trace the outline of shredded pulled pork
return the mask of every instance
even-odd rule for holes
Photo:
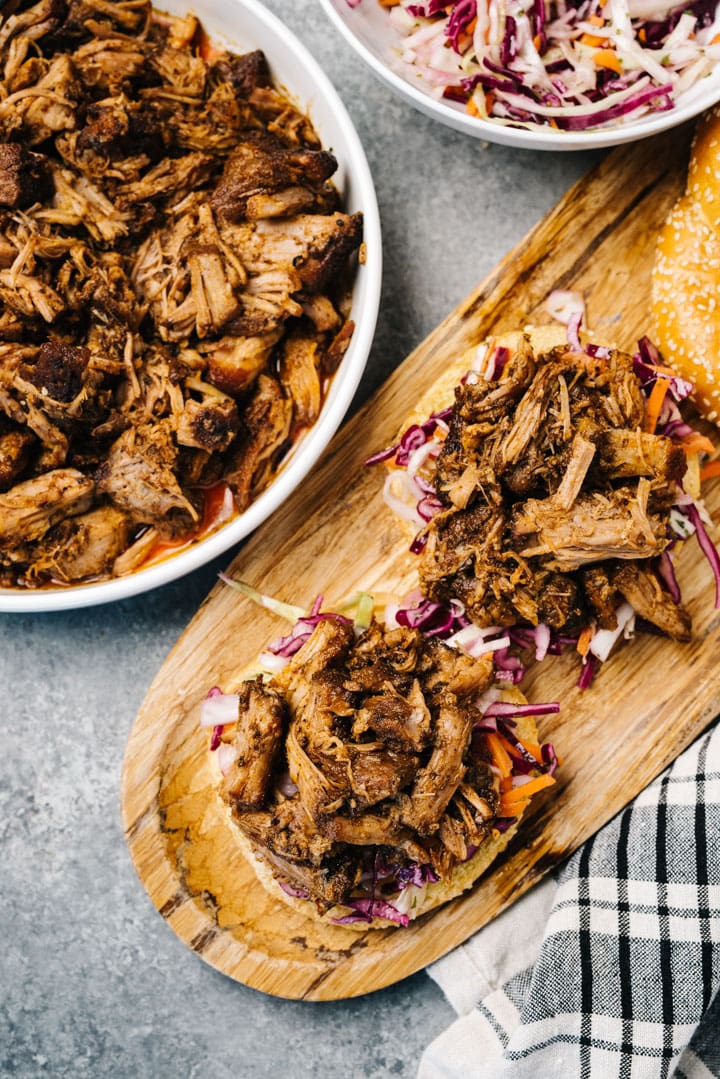
[[[685,452],[667,437],[644,432],[645,404],[631,356],[610,349],[595,357],[563,347],[536,356],[526,335],[496,382],[473,376],[457,388],[447,436],[429,477],[440,508],[423,530],[424,547],[419,559],[423,594],[441,603],[460,599],[472,621],[481,626],[545,625],[572,635],[594,620],[606,629],[616,628],[615,612],[624,597],[641,617],[676,640],[690,639],[690,617],[653,571],[653,562],[670,544],[669,514],[686,467]]]
[[[338,163],[320,144],[310,123],[273,84],[262,52],[235,55],[210,46],[196,18],[161,15],[143,0],[41,0],[6,5],[0,17],[0,492],[8,517],[0,531],[0,584],[27,586],[97,579],[135,570],[158,542],[166,550],[207,528],[207,492],[228,484],[240,512],[271,479],[295,437],[317,419],[327,382],[353,332],[348,316],[349,285],[362,234],[362,216],[345,214],[331,178]]]
[[[473,658],[413,629],[385,629],[374,621],[358,638],[347,620],[328,616],[317,624],[309,639],[271,682],[245,681],[239,692],[238,724],[224,728],[224,743],[232,749],[232,764],[225,770],[222,791],[237,824],[250,841],[257,856],[269,865],[283,884],[314,900],[321,911],[354,895],[365,872],[379,860],[394,870],[427,867],[432,879],[443,878],[491,834],[500,804],[500,787],[483,744],[471,736],[481,714],[472,703],[492,682],[492,658]]]

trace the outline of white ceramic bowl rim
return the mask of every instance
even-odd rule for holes
[[[370,48],[349,23],[361,17],[361,9],[351,9],[344,0],[319,0],[327,15],[343,36],[381,80],[421,111],[445,124],[481,140],[527,149],[574,151],[604,148],[642,139],[669,129],[691,119],[720,100],[720,65],[686,92],[677,106],[670,111],[652,113],[635,120],[598,130],[578,132],[561,132],[545,127],[529,130],[509,127],[473,117],[449,102],[437,99],[396,72],[379,53]],[[363,5],[377,4],[378,0],[362,0]]]
[[[315,113],[312,101],[294,92],[293,81],[298,69],[308,76],[320,100],[332,111],[346,144],[338,160],[348,171],[342,192],[346,202],[350,185],[363,212],[366,261],[359,268],[353,298],[354,333],[349,347],[335,375],[318,420],[294,450],[273,481],[243,513],[216,532],[182,552],[134,574],[102,582],[34,590],[0,588],[0,612],[36,613],[85,607],[123,599],[166,584],[204,565],[244,538],[281,506],[317,461],[340,424],[352,400],[364,370],[372,343],[380,300],[382,261],[380,219],[373,181],[363,147],[338,93],[313,57],[286,26],[257,0],[203,0],[189,6],[185,0],[157,0],[156,7],[178,13],[192,6],[214,38],[222,38],[231,45],[235,32],[229,10],[232,6],[257,24],[257,46],[265,50],[277,82],[288,86],[290,92],[310,113],[325,146],[329,144]],[[214,7],[226,32],[214,29],[205,9]],[[273,58],[274,46],[293,61],[275,65]],[[253,37],[252,28],[237,35],[248,38],[246,46]]]

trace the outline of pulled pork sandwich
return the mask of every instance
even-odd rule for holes
[[[488,341],[470,350],[438,380],[418,406],[398,442],[367,462],[386,461],[385,501],[412,533],[411,551],[417,555],[421,593],[442,605],[458,601],[473,624],[509,637],[516,647],[533,647],[538,659],[573,644],[583,657],[582,688],[618,639],[642,625],[682,642],[690,639],[692,619],[683,605],[673,567],[673,547],[694,532],[714,571],[720,605],[720,561],[704,525],[709,522],[700,497],[701,458],[715,451],[712,443],[684,422],[676,403],[689,395],[693,386],[666,367],[652,343],[644,337],[635,356],[579,339],[580,314],[570,316],[568,328],[545,327]],[[522,665],[512,654],[495,657],[509,679],[522,677]]]
[[[330,180],[338,163],[320,144],[311,124],[273,83],[262,52],[234,55],[209,43],[194,15],[175,18],[156,12],[147,0],[11,0],[0,17],[0,586],[30,586],[95,580],[127,573],[210,531],[246,506],[271,479],[294,440],[318,418],[326,386],[350,341],[349,286],[362,235],[362,216],[342,213],[340,195]]]
[[[219,789],[245,854],[266,890],[306,914],[361,929],[402,925],[467,890],[510,840],[534,792],[552,784],[558,761],[552,745],[539,746],[533,715],[558,711],[558,705],[529,705],[516,689],[493,686],[492,652],[474,632],[472,645],[454,613],[415,607],[388,609],[385,625],[372,616],[372,597],[361,597],[355,622],[342,614],[321,612],[321,596],[309,614],[299,618],[290,635],[274,642],[260,659],[275,672],[243,681],[235,694],[212,690],[203,705],[201,724],[213,729],[210,745],[218,764]],[[409,625],[426,624],[427,632]]]

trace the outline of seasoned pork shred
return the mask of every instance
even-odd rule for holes
[[[409,628],[385,629],[375,622],[358,638],[346,619],[326,617],[296,655],[269,683],[247,682],[240,688],[238,724],[225,736],[234,749],[233,763],[224,776],[222,789],[237,824],[258,854],[285,886],[314,900],[322,911],[353,894],[370,868],[374,874],[379,856],[397,872],[401,867],[427,867],[435,877],[444,877],[453,866],[467,859],[492,831],[499,803],[499,783],[471,734],[482,715],[473,703],[492,681],[492,658],[475,659]]]
[[[687,465],[684,450],[666,437],[644,432],[645,403],[630,355],[605,349],[598,358],[563,347],[536,357],[527,336],[509,358],[500,382],[475,378],[458,387],[447,438],[439,454],[432,481],[441,508],[424,529],[420,568],[422,591],[436,602],[461,601],[473,622],[480,626],[547,625],[556,631],[575,634],[592,619],[606,629],[616,628],[616,608],[626,599],[641,618],[677,640],[689,640],[691,619],[681,604],[674,603],[652,563],[670,544],[669,514]]]
[[[354,260],[362,239],[362,215],[345,215],[331,180],[337,162],[321,145],[307,120],[273,84],[262,52],[233,55],[210,46],[194,16],[177,19],[155,13],[146,0],[44,0],[32,6],[13,0],[0,18],[0,583],[27,585],[101,578],[136,568],[156,546],[197,534],[207,522],[205,491],[227,482],[240,512],[267,483],[295,437],[318,417],[327,378],[333,374],[352,335],[347,300]]]

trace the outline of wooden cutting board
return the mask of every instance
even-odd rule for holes
[[[703,730],[720,708],[720,683],[716,674],[720,626],[709,569],[692,542],[679,559],[678,574],[694,623],[694,639],[688,646],[645,635],[612,656],[588,692],[577,691],[578,657],[567,656],[538,665],[528,676],[529,699],[562,701],[562,713],[540,723],[541,735],[552,738],[564,760],[557,786],[536,802],[506,854],[471,892],[402,930],[354,932],[340,926],[319,926],[267,896],[241,855],[223,806],[214,794],[206,732],[198,730],[199,703],[213,684],[232,689],[238,673],[284,626],[225,586],[213,590],[167,659],[146,697],[129,738],[122,781],[122,811],[127,841],[138,875],[162,916],[193,951],[221,971],[257,989],[283,997],[324,1000],[355,996],[388,985],[414,972],[456,946],[512,902],[623,807]],[[612,153],[550,213],[477,289],[415,351],[335,439],[320,466],[271,521],[257,531],[232,564],[231,572],[281,599],[306,606],[321,592],[328,604],[357,590],[402,593],[414,584],[413,560],[381,500],[383,469],[362,469],[366,454],[391,442],[412,404],[455,356],[483,336],[542,320],[540,304],[554,288],[582,288],[588,300],[588,322],[596,334],[629,349],[648,327],[650,276],[656,232],[684,183],[689,133],[683,130]],[[720,521],[720,482],[713,483],[707,504]]]

